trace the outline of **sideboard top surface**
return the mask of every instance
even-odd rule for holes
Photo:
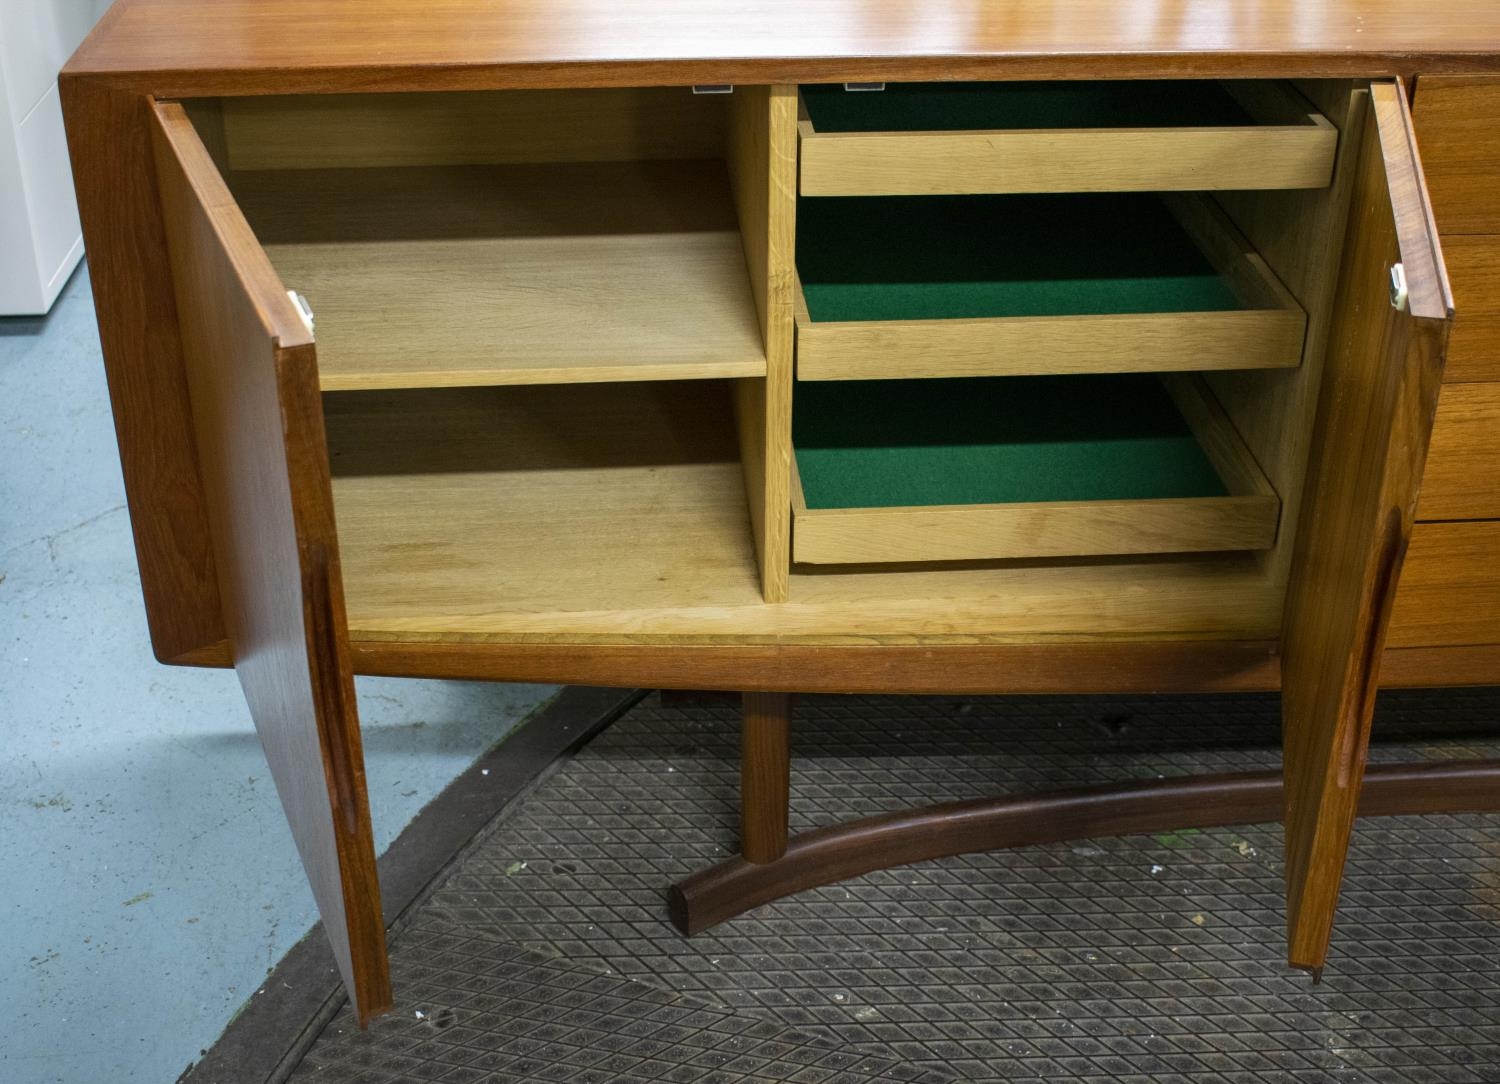
[[[374,0],[119,0],[65,69],[70,77],[97,77],[161,96],[430,88],[646,85],[985,78],[1158,77],[1301,77],[1500,71],[1500,6],[1489,0],[1255,0],[773,0]]]

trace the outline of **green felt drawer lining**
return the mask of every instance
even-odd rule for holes
[[[1030,82],[893,84],[878,92],[848,92],[840,85],[804,85],[800,90],[815,131],[825,132],[1016,130],[1022,129],[1247,126],[1256,122],[1220,83],[1208,81]]]
[[[805,502],[809,509],[896,507],[1227,496],[1226,488],[1157,377],[1145,374],[1088,376],[987,378],[915,381],[857,381],[797,384],[794,395],[793,444]]]
[[[1136,193],[906,197],[804,197],[799,200],[796,257],[809,317],[815,322],[981,318],[1239,310],[1245,307],[1157,195]]]

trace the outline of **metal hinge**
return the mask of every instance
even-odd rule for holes
[[[1390,304],[1398,311],[1406,312],[1409,294],[1407,282],[1403,264],[1398,262],[1393,265],[1390,270]]]
[[[315,317],[313,311],[305,297],[293,289],[286,292],[310,334],[314,332]]]
[[[694,95],[722,94],[731,94],[734,90],[734,84],[711,84],[707,85],[693,85],[691,89]]]
[[[843,83],[844,91],[853,92],[873,92],[884,91],[886,88],[886,82],[856,82],[856,83]]]

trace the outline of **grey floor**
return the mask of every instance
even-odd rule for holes
[[[299,1084],[431,1080],[491,1084],[526,1081],[637,1082],[1095,1081],[1213,1084],[1473,1084],[1500,1081],[1500,816],[1451,815],[1363,820],[1356,830],[1332,953],[1322,985],[1284,966],[1281,826],[1266,824],[1067,843],[949,859],[885,871],[776,902],[687,940],[666,923],[664,886],[728,854],[736,837],[738,717],[732,705],[665,706],[650,698],[613,725],[492,826],[392,942],[398,1009],[361,1033],[344,1010],[321,1034],[291,1078]],[[793,823],[796,830],[915,804],[1159,775],[1275,768],[1280,741],[1274,696],[1154,698],[804,698],[793,729]],[[1383,694],[1377,715],[1375,763],[1500,756],[1500,690]]]
[[[233,675],[159,666],[148,646],[86,271],[81,270],[46,319],[0,319],[0,1079],[4,1084],[170,1082],[209,1044],[315,918],[312,901]],[[548,687],[360,680],[359,693],[377,844],[384,847],[446,783],[553,693]]]

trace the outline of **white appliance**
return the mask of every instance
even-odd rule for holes
[[[82,242],[59,103],[57,77],[60,68],[108,6],[111,0],[0,0],[0,316],[46,313],[82,255]]]

